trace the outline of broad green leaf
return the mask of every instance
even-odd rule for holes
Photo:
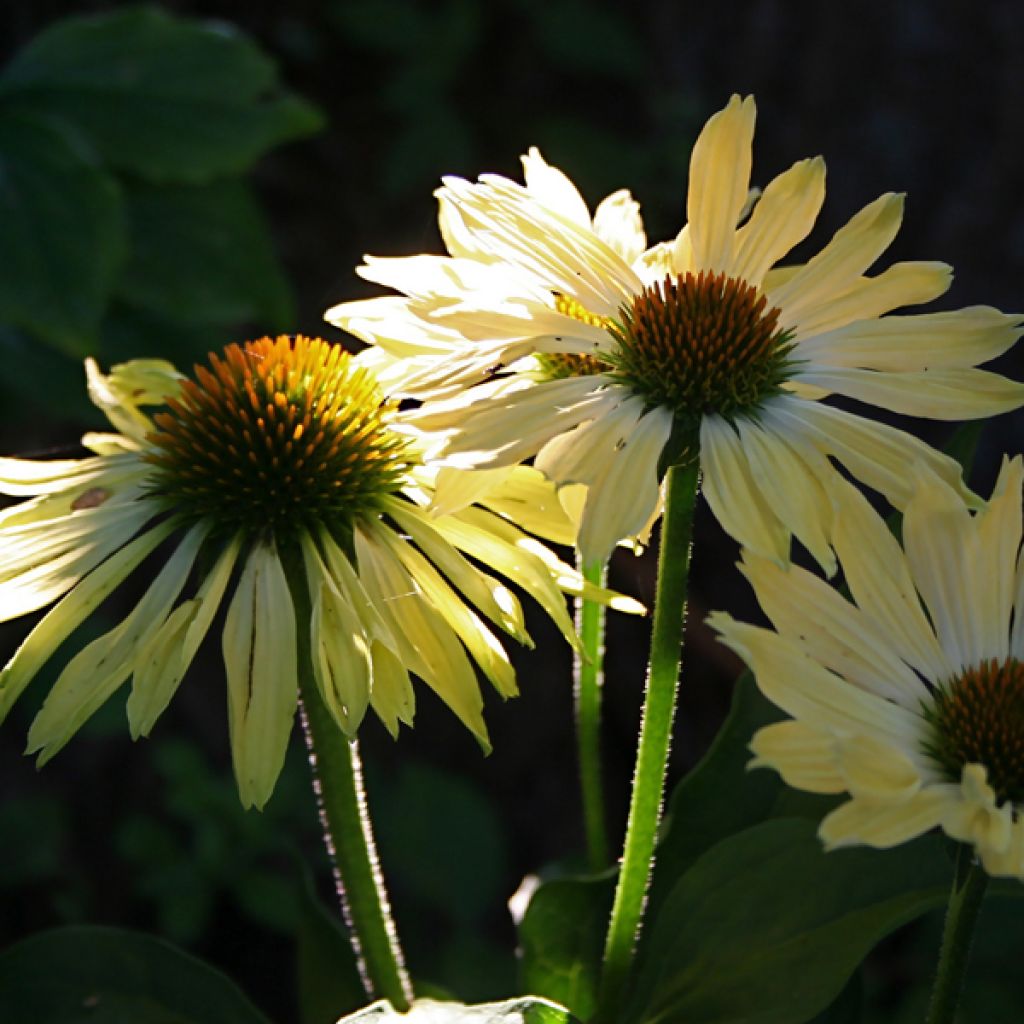
[[[118,186],[55,125],[26,113],[0,107],[0,247],[6,255],[0,282],[0,319],[70,354],[85,354],[106,303],[124,252],[125,229]]]
[[[386,1001],[377,1002],[353,1015],[344,1018],[337,1024],[426,1024],[572,1024],[574,1019],[562,1006],[531,995],[506,1001],[469,1006],[459,1003],[422,999],[415,1002],[407,1013],[401,1015]]]
[[[746,770],[752,756],[748,748],[752,735],[760,728],[786,717],[759,692],[752,675],[747,671],[735,683],[731,710],[705,757],[675,788],[669,800],[656,858],[651,900],[655,907],[693,862],[718,841],[758,823],[775,817],[807,817],[819,822],[836,800],[796,791],[785,785],[774,771],[766,769]]]
[[[522,961],[522,987],[556,1001],[565,1006],[581,1019],[588,1019],[595,1009],[601,959],[614,888],[614,873],[604,877],[555,879],[540,885],[531,898],[518,930]]]
[[[946,900],[952,868],[938,838],[925,838],[884,852],[861,847],[824,853],[813,822],[799,819],[779,819],[761,824],[723,840],[704,854],[677,882],[654,920],[627,1020],[632,1024],[665,1024],[676,1021],[701,1024],[804,1024],[834,1001],[871,948],[886,934]]]
[[[322,121],[318,113],[304,101],[280,89],[274,64],[248,39],[226,24],[208,24],[180,19],[156,8],[136,7],[96,15],[64,19],[43,32],[15,56],[0,81],[0,95],[65,119],[87,135],[108,165],[157,181],[200,181],[244,171],[264,152],[280,143],[317,131]]]
[[[297,970],[301,1024],[333,1024],[339,1017],[356,1009],[365,1001],[366,996],[348,934],[336,913],[330,914],[314,895],[311,873],[304,867],[300,895],[300,904],[297,940]]]
[[[124,304],[172,324],[197,325],[214,324],[239,330],[244,324],[256,335],[286,331],[294,316],[289,287],[278,262],[266,224],[248,186],[236,180],[198,186],[139,186],[125,193],[132,252],[116,294]]]
[[[233,982],[213,968],[162,941],[140,933],[102,927],[71,927],[40,933],[0,953],[0,1020],[20,1024],[268,1024],[267,1019],[253,1007]]]

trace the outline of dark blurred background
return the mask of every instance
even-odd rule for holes
[[[955,265],[954,287],[933,309],[986,303],[1008,310],[1024,306],[1024,60],[1024,6],[1016,2],[795,4],[775,0],[706,4],[646,0],[630,5],[578,0],[294,0],[290,4],[210,2],[163,3],[176,16],[232,22],[277,63],[282,84],[322,112],[323,128],[272,148],[248,171],[275,261],[273,308],[239,302],[197,324],[186,317],[110,317],[97,330],[102,359],[158,354],[186,366],[212,346],[280,330],[343,340],[321,317],[331,303],[375,293],[352,273],[364,253],[391,255],[440,251],[432,192],[442,174],[520,176],[518,156],[533,144],[572,177],[592,206],[611,190],[627,186],[642,203],[650,240],[672,237],[683,221],[689,148],[702,123],[735,92],[754,92],[759,106],[753,181],[762,185],[796,159],[821,153],[828,163],[828,197],[807,255],[857,210],[885,190],[909,192],[905,225],[882,265],[900,259],[939,259]],[[301,913],[295,850],[312,866],[320,896],[329,900],[329,878],[319,843],[299,732],[280,788],[263,814],[241,813],[230,777],[223,678],[217,643],[209,643],[150,740],[131,745],[118,695],[43,772],[21,756],[27,725],[56,673],[49,669],[27,692],[0,731],[0,946],[62,922],[110,923],[157,932],[224,967],[278,1021],[294,1018],[292,943]],[[581,850],[568,653],[539,615],[532,616],[537,650],[516,652],[523,694],[506,705],[488,696],[494,752],[488,759],[440,703],[421,685],[416,728],[393,743],[374,720],[363,731],[370,795],[398,919],[415,972],[470,999],[495,998],[514,991],[514,934],[503,905],[526,872],[579,860]],[[674,751],[676,776],[704,752],[727,708],[736,665],[700,624],[712,607],[754,617],[753,603],[732,565],[737,553],[704,509],[697,525],[687,663]],[[80,359],[64,354],[34,361],[35,344],[9,331],[0,382],[0,449],[5,454],[73,451],[81,431],[105,426],[82,400]],[[613,618],[610,629],[606,740],[609,816],[617,837],[624,819],[646,657],[646,625]],[[125,5],[16,0],[0,6],[0,55],[5,63],[48,26],[70,15],[107,12]],[[1001,453],[1020,451],[1020,415],[1001,418],[986,427],[973,479],[984,492],[992,483]],[[653,596],[654,559],[619,553],[613,565],[612,584],[644,600]],[[12,650],[29,626],[20,621],[0,626],[0,652]],[[948,425],[913,425],[925,438],[943,444]],[[131,605],[130,586],[107,621]],[[999,367],[1020,378],[1019,358]],[[206,274],[200,250],[190,271]],[[239,273],[250,272],[240,243]]]

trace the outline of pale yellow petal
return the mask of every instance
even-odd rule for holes
[[[961,799],[950,806],[942,820],[942,828],[952,837],[962,842],[970,843],[982,851],[995,856],[1007,853],[1012,837],[1013,807],[1009,801],[1004,801],[1000,807],[996,806],[995,793],[988,783],[986,768],[980,764],[966,764],[963,769],[959,792]]]
[[[877,317],[896,308],[929,302],[948,291],[952,278],[952,268],[943,262],[921,262],[896,263],[874,277],[860,277],[839,293],[821,289],[802,296],[803,304],[798,316],[784,306],[780,323],[795,330],[794,337],[798,341],[843,327],[854,322]],[[777,294],[769,291],[769,302],[778,304]],[[795,274],[787,279],[787,284],[797,278]]]
[[[228,687],[230,732],[236,779],[243,806],[262,808],[271,795],[284,761],[298,700],[297,636],[294,607],[281,562],[274,545],[260,544],[249,554],[226,617],[222,644]]]
[[[889,639],[886,629],[851,605],[833,587],[795,564],[783,571],[773,562],[746,551],[740,568],[753,587],[762,608],[780,634],[794,641],[814,660],[863,690],[897,702],[915,711],[930,695],[915,673],[901,660]]]
[[[777,430],[783,435],[812,444],[825,454],[837,458],[855,477],[881,493],[897,508],[903,509],[913,494],[912,479],[908,469],[916,466],[935,474],[956,490],[964,501],[975,504],[979,501],[964,485],[959,463],[909,434],[889,425],[869,420],[841,409],[788,396],[782,396],[760,411],[766,428]]]
[[[227,543],[213,567],[203,580],[196,597],[180,605],[140,649],[134,661],[131,692],[126,707],[132,739],[148,735],[159,717],[168,705],[197,652],[220,606],[241,547],[241,536],[235,536]]]
[[[521,158],[526,187],[531,196],[541,203],[585,229],[591,228],[591,217],[587,206],[577,188],[562,171],[546,162],[537,147],[531,147],[527,154]]]
[[[864,733],[886,740],[901,749],[917,749],[925,725],[918,714],[850,684],[821,666],[806,654],[799,644],[772,631],[737,622],[725,613],[714,613],[708,619],[709,624],[721,634],[721,640],[741,657],[753,671],[758,686],[768,699],[792,716],[814,728],[831,732],[840,736]]]
[[[817,451],[805,445],[801,450],[795,450],[786,439],[767,432],[754,419],[743,419],[736,424],[752,477],[768,504],[784,526],[802,543],[829,576],[834,574],[837,566],[829,541],[832,519],[832,507],[823,482],[830,482],[834,474],[827,462]]]
[[[154,527],[118,550],[74,587],[32,630],[0,673],[0,723],[4,719],[15,701],[52,653],[92,612],[174,529],[174,524],[164,522]]]
[[[737,232],[731,274],[755,286],[760,286],[768,270],[809,234],[823,203],[825,194],[825,163],[820,157],[798,162],[770,182],[756,204],[748,222]]]
[[[924,314],[862,319],[827,332],[804,338],[797,347],[798,355],[820,365],[904,372],[972,367],[1002,355],[1021,334],[1020,316],[1005,314],[991,307],[977,306],[953,311]]]
[[[777,771],[787,785],[810,792],[832,794],[845,792],[846,784],[837,767],[835,738],[828,732],[813,728],[800,721],[791,720],[762,727],[753,736],[749,747],[756,757],[748,763],[748,768],[769,767]]]
[[[615,449],[608,454],[605,471],[589,485],[577,544],[585,565],[606,562],[616,544],[624,539],[637,536],[644,530],[658,504],[660,495],[658,472],[659,460],[672,430],[672,415],[667,409],[655,408],[642,417],[630,435]]]
[[[948,679],[953,669],[938,643],[933,628],[925,615],[913,581],[904,551],[886,525],[859,491],[844,481],[837,481],[835,490],[836,508],[833,542],[843,567],[845,581],[860,610],[886,631],[888,639],[903,660],[934,683]]]
[[[704,416],[700,428],[700,454],[703,493],[714,514],[727,533],[759,554],[785,564],[789,560],[790,537],[788,531],[760,492],[737,432],[727,421],[717,416]]]
[[[695,142],[691,156],[687,208],[687,217],[695,267],[700,270],[730,273],[733,259],[734,239],[737,224],[748,195],[752,157],[752,144],[756,111],[753,97],[741,98],[734,94],[727,106],[709,119]]]
[[[812,366],[798,371],[794,379],[820,389],[827,394],[838,394],[902,414],[935,419],[956,421],[993,416],[1024,406],[1024,385],[995,373],[973,368],[932,369],[897,373],[846,367],[834,368]]]
[[[769,292],[769,301],[783,310],[779,323],[784,327],[792,327],[800,323],[804,312],[840,296],[851,287],[865,270],[872,265],[893,240],[902,220],[904,195],[888,192],[863,209],[835,234],[829,243],[784,284]]]
[[[854,798],[883,803],[903,804],[920,790],[922,785],[921,775],[914,763],[903,751],[874,736],[859,734],[840,740],[837,745],[837,758],[839,770],[846,783],[846,787]]]
[[[505,482],[514,468],[505,466],[489,470],[461,470],[441,466],[436,474],[430,508],[432,514],[436,516],[449,514],[471,505]]]
[[[861,799],[853,799],[843,804],[824,818],[819,828],[819,835],[828,850],[861,844],[883,849],[895,846],[924,834],[940,824],[955,799],[951,794],[952,787],[933,786],[921,790],[905,801],[897,803],[882,803]]]
[[[973,606],[968,565],[979,556],[977,531],[968,510],[954,490],[933,476],[919,473],[911,476],[915,487],[912,499],[906,506],[903,524],[903,542],[914,583],[925,601],[939,641],[953,669],[972,667],[986,653],[980,647],[978,631],[979,610]]]
[[[164,622],[187,579],[207,528],[198,525],[189,531],[161,569],[137,605],[120,624],[88,644],[72,658],[59,675],[29,730],[27,753],[40,752],[39,763],[44,763],[57,753],[81,726],[128,678],[139,651]]]
[[[609,247],[618,252],[625,262],[631,265],[641,258],[647,247],[647,241],[640,212],[640,207],[628,190],[619,190],[606,197],[596,208],[593,223],[594,231]]]

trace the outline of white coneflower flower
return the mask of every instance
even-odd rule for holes
[[[829,572],[835,565],[830,547],[832,458],[901,508],[910,497],[907,465],[925,465],[967,497],[957,464],[904,432],[820,401],[839,394],[900,413],[950,420],[994,415],[1024,403],[1023,386],[975,367],[1005,351],[1018,338],[1020,318],[986,307],[920,315],[882,316],[893,309],[933,300],[949,287],[951,269],[942,263],[901,262],[870,278],[865,273],[892,242],[902,219],[903,196],[887,193],[861,210],[804,266],[775,266],[810,231],[824,200],[825,163],[819,158],[799,161],[768,184],[751,208],[750,176],[754,99],[735,96],[701,131],[691,158],[687,224],[673,241],[648,247],[636,204],[626,191],[613,194],[591,215],[572,182],[533,151],[524,159],[526,186],[491,174],[475,184],[452,178],[439,190],[441,231],[451,256],[367,260],[361,275],[405,294],[339,305],[327,319],[377,346],[364,355],[401,392],[427,402],[410,420],[444,438],[443,459],[454,467],[495,467],[534,457],[536,466],[555,481],[588,486],[578,545],[586,562],[603,560],[616,542],[641,530],[655,511],[665,466],[699,459],[705,497],[725,529],[748,547],[784,563],[794,534]]]
[[[89,392],[119,432],[84,437],[92,457],[70,460],[0,459],[0,492],[33,499],[0,511],[0,618],[12,619],[57,601],[0,673],[0,721],[55,648],[160,544],[173,537],[175,546],[135,608],[116,627],[88,644],[64,667],[30,729],[28,747],[44,762],[54,755],[93,712],[131,677],[127,708],[132,737],[147,735],[171,699],[223,603],[228,603],[222,639],[233,763],[243,804],[263,806],[281,769],[297,703],[298,629],[308,629],[315,682],[340,729],[352,735],[369,705],[392,733],[412,720],[415,700],[410,672],[429,684],[486,747],[487,737],[474,662],[506,698],[517,691],[512,666],[484,618],[521,640],[528,640],[516,596],[473,562],[498,570],[539,601],[569,638],[573,631],[560,590],[581,591],[581,577],[505,517],[539,485],[533,477],[510,479],[488,499],[497,512],[474,506],[441,518],[428,513],[434,474],[420,464],[413,439],[390,429],[392,411],[369,370],[355,366],[343,349],[320,340],[281,337],[232,346],[186,379],[165,362],[128,362],[105,376],[88,363]],[[533,511],[527,525],[561,538],[570,527],[554,500],[547,511]],[[307,587],[311,621],[296,623],[294,586]],[[140,406],[163,404],[152,419]]]
[[[861,494],[846,485],[836,512],[835,545],[854,604],[805,569],[786,570],[749,553],[742,566],[776,631],[736,622],[722,612],[708,620],[751,668],[763,693],[793,718],[758,730],[751,744],[756,764],[773,768],[794,788],[851,797],[823,819],[819,834],[829,847],[861,844],[889,848],[939,826],[952,837],[974,845],[988,874],[1024,877],[1024,562],[1021,558],[1023,464],[1020,457],[1005,462],[990,503],[972,516],[952,487],[933,477],[920,477],[903,519],[904,551]]]

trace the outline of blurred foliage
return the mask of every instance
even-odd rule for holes
[[[288,330],[294,315],[292,298],[261,211],[242,175],[269,149],[317,130],[323,120],[312,106],[279,86],[275,64],[237,29],[179,19],[155,8],[128,8],[102,15],[67,19],[48,28],[15,55],[0,76],[0,246],[17,257],[7,261],[0,282],[0,341],[20,366],[45,373],[51,387],[25,390],[15,378],[0,378],[11,399],[25,399],[66,415],[69,396],[80,393],[81,358],[89,353],[105,364],[127,355],[170,355],[185,360],[201,355],[212,342],[243,327],[263,333]]]

